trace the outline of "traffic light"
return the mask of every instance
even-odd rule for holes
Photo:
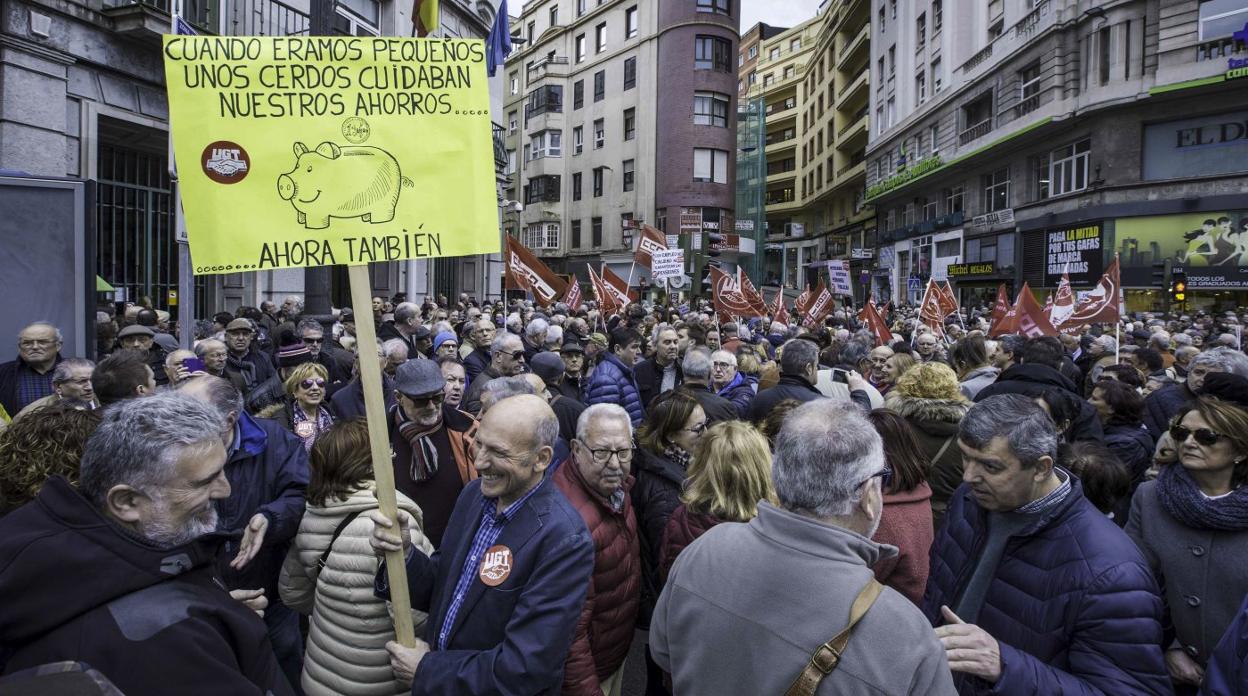
[[[717,232],[707,232],[707,239],[708,243],[707,250],[707,255],[713,257],[717,257],[721,255],[724,244],[726,240],[725,235]]]
[[[1184,270],[1177,269],[1172,271],[1172,281],[1170,287],[1171,301],[1176,304],[1182,305],[1186,299],[1186,278]]]

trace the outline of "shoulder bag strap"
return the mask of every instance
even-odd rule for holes
[[[953,442],[957,436],[952,434],[943,444],[932,459],[930,463],[934,464],[940,460],[943,455]]]
[[[331,553],[334,543],[343,532],[363,511],[358,510],[347,515],[339,524],[334,531],[329,544],[319,558],[317,562],[318,573],[323,570]]]
[[[873,577],[859,593],[851,606],[849,623],[841,632],[815,650],[808,663],[786,692],[785,696],[814,696],[822,680],[838,666],[842,655],[848,644],[852,630],[874,604],[883,588]]]

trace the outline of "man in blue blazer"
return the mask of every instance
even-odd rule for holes
[[[412,684],[412,695],[559,694],[563,668],[586,595],[594,560],[593,544],[583,520],[558,489],[542,475],[551,462],[559,425],[551,408],[539,396],[521,395],[502,400],[487,411],[475,436],[477,478],[460,493],[439,550],[429,558],[411,548],[408,530],[412,518],[400,511],[401,535],[412,607],[430,613],[425,637],[413,650],[392,642],[387,645],[396,677]],[[392,522],[377,512],[369,513],[375,524],[371,543],[378,555],[401,548]],[[376,578],[376,596],[389,600],[384,562]]]

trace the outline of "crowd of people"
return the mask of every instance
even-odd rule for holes
[[[552,694],[620,696],[627,673],[644,674],[645,694],[1248,694],[1248,362],[1235,313],[1142,313],[1059,337],[990,336],[987,313],[972,309],[929,328],[912,308],[889,308],[894,342],[883,344],[843,308],[815,327],[758,319],[722,322],[708,305],[631,304],[610,317],[586,305],[373,298],[377,345],[361,345],[350,308],[312,316],[294,296],[201,321],[183,343],[153,309],[100,307],[94,358],[64,355],[59,327],[35,321],[18,333],[18,357],[0,371],[0,693],[49,693],[50,680],[96,694]],[[378,355],[391,462],[372,461],[359,356],[365,349]],[[418,638],[414,648],[396,642],[390,598],[408,595]],[[398,519],[381,515],[374,492],[374,467],[394,469]],[[383,557],[402,552],[408,587],[390,587]]]

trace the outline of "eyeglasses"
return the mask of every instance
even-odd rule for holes
[[[1210,429],[1206,428],[1191,429],[1181,425],[1176,424],[1169,427],[1169,434],[1174,441],[1176,446],[1185,442],[1189,436],[1194,437],[1197,444],[1205,446],[1213,446],[1224,436]]]
[[[514,360],[524,360],[524,350],[520,349],[512,352],[500,351],[500,355],[505,355],[509,357]]]
[[[683,428],[680,430],[690,432],[696,434],[702,434],[706,430],[707,426],[706,422],[703,422],[691,428]]]
[[[416,408],[424,408],[432,402],[435,405],[440,406],[444,403],[445,397],[444,392],[439,392],[421,397],[416,397],[405,395],[407,399],[411,401]]]
[[[323,338],[316,338],[306,337],[302,339],[305,345],[317,345],[325,343]]]
[[[631,448],[620,449],[598,448],[599,449],[589,448],[588,444],[581,440],[577,440],[591,453],[594,462],[600,464],[606,464],[614,454],[620,463],[625,464],[629,463],[632,459],[634,450]]]
[[[857,484],[854,489],[856,489],[867,483],[872,479],[877,477],[881,478],[881,487],[887,489],[891,483],[893,474],[893,470],[886,464],[884,468],[874,473],[870,476]]]
[[[720,369],[726,369],[732,367],[736,367],[732,363],[722,362],[713,362],[712,364],[713,368]]]
[[[302,380],[299,384],[300,387],[305,390],[313,388],[313,386],[320,388],[324,387],[327,381],[323,379],[318,378],[314,379],[308,379]]]

